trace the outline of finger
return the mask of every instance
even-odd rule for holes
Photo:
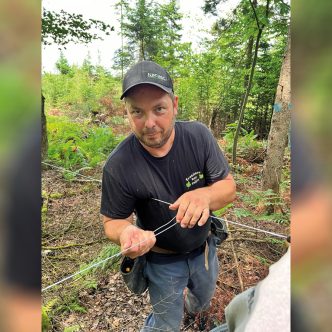
[[[196,208],[196,209],[188,225],[189,228],[193,228],[197,222],[201,217],[203,215],[204,209],[202,212],[201,208]]]
[[[136,253],[140,251],[141,249],[141,241],[142,241],[140,236],[138,234],[134,234],[132,237],[132,245],[131,243],[130,251],[128,252]]]
[[[193,216],[196,209],[196,207],[192,205],[190,205],[186,211],[184,216],[182,220],[181,221],[181,227],[185,228],[188,227],[189,223]]]
[[[177,199],[174,203],[169,205],[169,209],[173,210],[177,210],[179,207],[180,203],[180,199],[181,198]]]
[[[205,224],[209,217],[210,213],[210,212],[209,208],[205,208],[203,211],[202,215],[198,222],[198,226],[203,226]]]
[[[176,217],[176,221],[182,223],[182,221],[184,217],[187,212],[188,208],[190,204],[190,201],[182,201],[178,208],[178,211]],[[187,220],[186,223],[189,223],[189,220]]]
[[[140,249],[142,254],[144,254],[150,250],[153,246],[156,240],[155,235],[152,231],[144,231],[143,236],[141,240],[141,247]]]
[[[149,244],[150,248],[155,245],[156,239],[155,233],[151,231],[148,231]]]
[[[156,238],[154,233],[149,231],[146,247],[145,251],[147,252],[151,250],[150,249],[154,246],[156,242]]]
[[[125,242],[122,246],[122,250],[125,250],[129,248],[131,244],[128,240],[127,242]]]

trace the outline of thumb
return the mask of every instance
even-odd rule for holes
[[[180,204],[179,199],[177,200],[173,203],[170,205],[169,204],[169,209],[172,210],[176,210],[178,209]]]
[[[127,238],[124,242],[122,246],[123,250],[125,250],[131,247],[132,246],[132,242],[130,238]]]

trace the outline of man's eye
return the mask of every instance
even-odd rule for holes
[[[141,111],[139,110],[134,110],[136,109],[132,110],[131,109],[131,114],[136,115],[136,116],[141,114]]]
[[[157,113],[163,113],[167,110],[163,107],[158,107],[156,110]]]

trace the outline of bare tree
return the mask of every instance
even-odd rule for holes
[[[263,168],[262,187],[263,190],[272,189],[277,194],[279,193],[279,189],[282,171],[283,159],[288,136],[291,116],[290,106],[291,102],[290,66],[291,68],[290,59],[291,51],[290,42],[291,44],[290,32],[288,35],[288,43],[281,70],[276,96],[270,130],[268,140],[267,153]]]

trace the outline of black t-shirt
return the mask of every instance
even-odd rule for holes
[[[137,224],[143,229],[152,231],[166,223],[174,217],[177,212],[169,210],[168,205],[152,200],[155,198],[172,203],[183,194],[188,191],[203,187],[225,178],[229,171],[228,164],[216,141],[207,127],[199,122],[181,122],[175,122],[175,138],[171,149],[166,156],[157,158],[151,155],[144,148],[133,134],[126,138],[110,155],[103,170],[101,209],[101,214],[114,219],[125,219],[135,210],[138,219]],[[203,226],[196,226],[191,229],[184,229],[177,225],[157,236],[157,241],[156,245],[162,248],[180,252],[190,251],[200,246],[206,240],[210,226],[210,220]]]

